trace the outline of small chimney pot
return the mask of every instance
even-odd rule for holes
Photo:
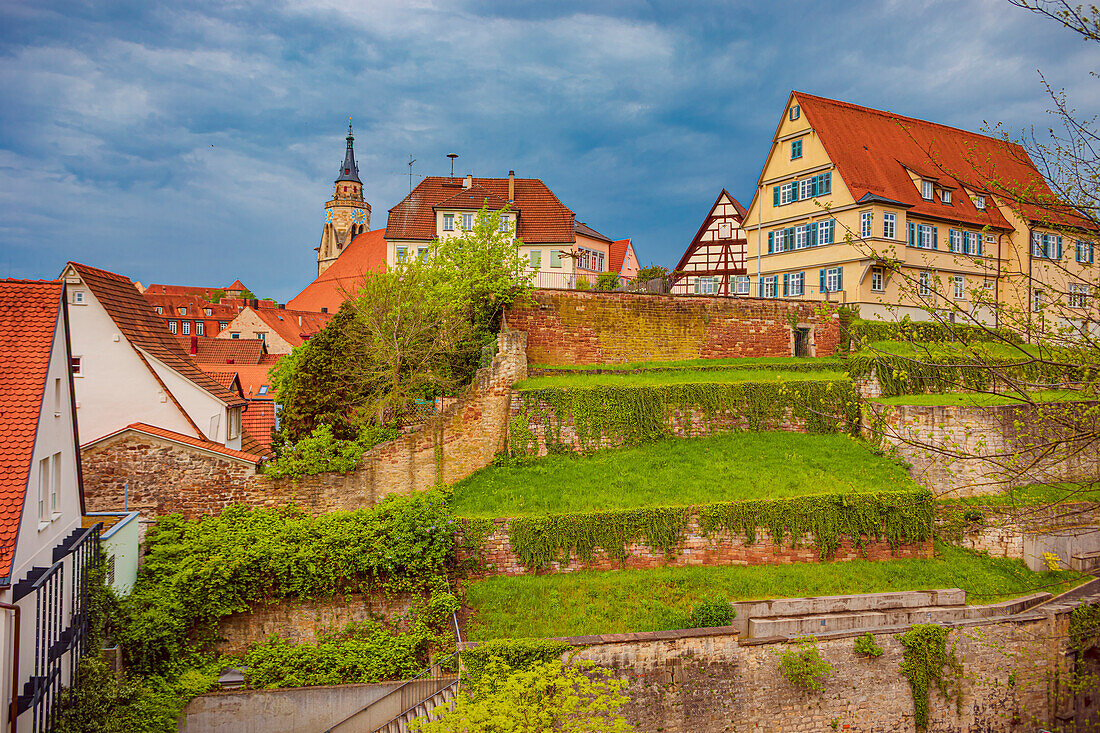
[[[469,189],[472,185],[472,174],[467,174],[463,182],[463,189]]]
[[[514,170],[510,170],[509,173],[508,196],[509,203],[513,203],[515,199],[515,174]]]

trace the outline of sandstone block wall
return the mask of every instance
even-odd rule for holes
[[[1100,415],[1097,402],[1044,404],[1038,407],[1009,405],[979,407],[891,405],[868,402],[864,405],[863,433],[870,439],[882,438],[884,445],[895,448],[899,456],[911,465],[911,474],[940,497],[981,495],[1036,483],[1065,481],[1094,480],[1100,477]]]
[[[785,543],[782,547],[776,546],[766,529],[758,529],[755,544],[747,545],[741,536],[721,531],[706,537],[699,528],[697,515],[689,519],[679,552],[673,557],[666,557],[662,551],[641,543],[627,545],[625,561],[610,557],[598,547],[591,561],[583,562],[573,557],[569,563],[553,562],[537,572],[550,573],[564,573],[578,570],[645,569],[660,567],[672,567],[730,565],[764,565],[822,561],[816,548],[808,546],[794,548]],[[459,545],[458,560],[474,560],[483,570],[482,575],[519,575],[534,572],[523,566],[509,539],[509,519],[496,519],[494,529],[486,538],[481,553],[470,554]],[[843,540],[832,561],[859,559],[878,560],[902,558],[930,558],[934,552],[930,541],[900,546],[895,555],[887,542],[869,542],[862,550]]]
[[[768,299],[703,297],[573,291],[535,290],[530,301],[512,306],[506,314],[507,326],[527,333],[527,355],[530,363],[552,365],[602,364],[710,358],[793,356],[792,321],[797,327],[811,329],[811,355],[828,356],[834,353],[840,341],[839,320],[834,307],[820,302],[788,302]]]
[[[487,465],[505,444],[511,401],[511,384],[526,377],[526,334],[512,331],[498,335],[498,352],[490,366],[479,370],[465,397],[444,409],[415,432],[376,447],[365,453],[358,468],[349,474],[331,473],[307,476],[297,481],[288,479],[270,480],[247,465],[224,459],[212,459],[200,451],[155,445],[149,440],[104,441],[81,453],[87,506],[91,512],[122,509],[124,486],[129,485],[129,506],[146,520],[175,511],[193,517],[217,513],[229,505],[274,506],[295,502],[317,514],[368,506],[391,494],[408,494],[458,480]]]

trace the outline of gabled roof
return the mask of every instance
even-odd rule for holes
[[[238,313],[238,306],[222,304],[215,304],[205,300],[202,296],[173,294],[160,294],[152,293],[147,289],[143,294],[146,301],[155,309],[159,306],[163,311],[159,316],[165,320],[187,320],[204,321],[209,320],[226,321],[231,320]],[[178,312],[181,307],[186,309],[186,315],[182,315]],[[205,309],[212,311],[210,316],[205,315]]]
[[[57,281],[0,280],[0,373],[0,578],[9,577],[29,479],[41,408],[63,291],[62,283]]]
[[[262,455],[268,455],[271,451],[271,431],[275,426],[275,402],[268,400],[251,400],[242,416],[242,427],[261,447]]]
[[[269,375],[272,365],[265,364],[253,365],[230,365],[202,364],[202,368],[217,379],[223,379],[235,376],[246,399],[274,399],[274,393]],[[259,394],[264,386],[268,387],[264,394]]]
[[[228,448],[221,444],[203,439],[196,438],[148,424],[137,422],[84,444],[81,448],[86,448],[123,433],[129,431],[145,434],[237,460],[253,464],[258,464],[262,457],[257,454]]]
[[[433,209],[479,210],[487,204],[490,210],[500,210],[508,204],[507,200],[498,196],[481,185],[472,185],[469,189],[465,189],[436,204]],[[519,206],[513,205],[512,210],[518,210]]]
[[[231,406],[243,405],[244,400],[230,392],[201,370],[180,346],[177,338],[170,333],[161,317],[157,314],[130,280],[124,276],[78,263],[69,262],[85,284],[115,323],[132,347],[148,354],[225,404]],[[149,369],[159,381],[154,370],[149,365]]]
[[[378,229],[357,235],[348,246],[344,248],[335,262],[331,265],[297,296],[289,301],[287,307],[297,310],[319,312],[324,307],[331,313],[336,313],[346,297],[346,291],[356,295],[361,285],[364,273],[369,271],[386,272],[386,229]]]
[[[575,233],[584,236],[606,242],[610,244],[613,240],[595,230],[583,222],[575,222],[574,229]]]
[[[250,311],[287,342],[293,346],[298,346],[304,343],[308,338],[322,330],[335,314],[283,309],[248,309]]]
[[[187,336],[177,336],[180,345],[204,371],[207,364],[255,365],[260,363],[265,351],[264,342],[258,339],[225,339],[209,337]],[[197,354],[189,354],[193,344],[197,349]]]
[[[609,251],[609,270],[621,274],[622,272],[627,252],[633,249],[631,239],[629,238],[612,242]],[[637,259],[635,254],[635,261]]]
[[[227,291],[244,291],[248,290],[246,286],[238,279],[225,289]]]
[[[228,390],[235,393],[240,394],[243,398],[243,394],[238,376],[236,372],[217,372],[209,370],[204,370],[209,374],[220,384]]]
[[[242,290],[246,289],[238,279],[232,285],[225,287],[189,286],[160,284],[151,284],[145,288],[137,287],[143,294],[158,295],[185,295],[200,298],[204,298],[219,290],[227,291],[237,289]]]
[[[925,177],[934,177],[947,186],[979,193],[990,193],[1011,203],[1015,192],[1025,189],[1054,200],[1049,187],[1023,148],[1017,144],[948,126],[798,92],[792,93],[853,197],[857,201],[869,194],[909,205],[909,215],[924,216],[979,226],[1007,229],[1012,227],[992,202],[983,211],[976,208],[969,195],[961,191],[946,205],[935,195],[931,201],[923,199],[909,172]],[[1053,211],[1022,202],[1018,207],[1025,218],[1036,222],[1045,218],[1071,225],[1088,224],[1065,211]]]
[[[514,178],[515,199],[512,206],[518,211],[516,236],[529,244],[554,243],[571,243],[575,241],[573,212],[561,203],[541,179]],[[431,176],[425,178],[399,203],[390,209],[385,236],[387,240],[430,240],[436,237],[435,207],[444,201],[463,193],[463,179]],[[509,178],[473,178],[471,188],[477,187],[506,202],[508,195]]]

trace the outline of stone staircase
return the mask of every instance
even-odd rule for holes
[[[733,604],[737,612],[734,622],[743,639],[757,639],[864,630],[924,623],[944,623],[1009,616],[1026,611],[1051,599],[1052,594],[1041,592],[991,605],[966,605],[965,592],[959,588],[938,590],[750,601]]]
[[[419,717],[425,717],[429,720],[434,720],[433,710],[442,705],[450,705],[459,692],[459,682],[457,678],[451,684],[441,689],[429,698],[423,700],[386,723],[380,727],[374,729],[373,733],[408,733],[410,724],[413,720]]]

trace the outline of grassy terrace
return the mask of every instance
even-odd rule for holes
[[[891,397],[876,398],[875,402],[892,405],[945,406],[985,406],[1023,404],[1022,400],[1004,395],[981,393],[947,393],[939,394],[902,395]],[[1030,393],[1030,399],[1035,402],[1057,402],[1084,401],[1097,399],[1072,390],[1046,390]]]
[[[845,372],[828,370],[802,371],[786,371],[775,369],[745,369],[709,370],[677,369],[679,370],[630,372],[619,374],[595,374],[580,372],[549,376],[531,377],[516,384],[516,389],[529,390],[552,388],[583,388],[601,386],[642,386],[672,384],[705,383],[766,382],[808,380],[845,380],[849,378]]]
[[[859,561],[748,567],[727,566],[596,572],[582,571],[557,575],[494,577],[469,585],[466,598],[474,613],[466,629],[471,640],[603,634],[683,628],[683,617],[697,601],[720,596],[732,601],[768,598],[812,596],[959,587],[966,591],[969,604],[991,603],[1044,589],[1057,594],[1089,578],[1070,571],[1033,573],[1020,561],[984,557],[974,552],[937,543],[934,560]]]
[[[804,368],[821,365],[821,368],[843,370],[843,360],[838,358],[774,357],[751,358],[697,359],[690,360],[637,362],[618,364],[573,365],[567,366],[531,364],[530,369],[551,369],[564,372],[575,371],[611,370],[632,371],[642,370],[715,369],[729,368],[738,369],[799,367]]]
[[[1054,504],[1092,502],[1100,502],[1100,481],[1090,484],[1038,484],[1014,489],[996,494],[968,497],[941,497],[936,502],[941,504],[955,504],[973,506],[1006,506],[1033,507]]]
[[[670,439],[642,446],[599,452],[589,456],[557,455],[515,466],[490,466],[454,485],[453,510],[458,517],[499,517],[628,508],[649,505],[681,505],[750,499],[773,498],[822,493],[907,490],[918,488],[899,464],[873,454],[861,443],[845,435],[810,435],[783,432],[733,433],[694,439]]]

